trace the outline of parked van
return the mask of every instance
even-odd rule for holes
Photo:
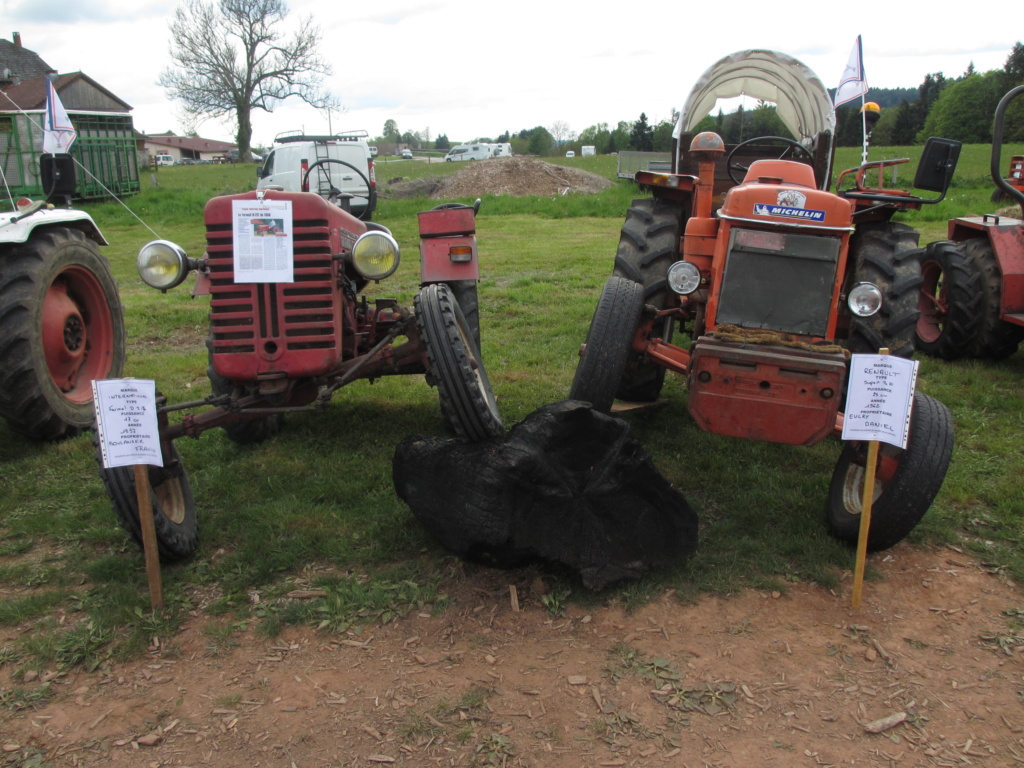
[[[376,206],[376,183],[373,158],[366,140],[369,134],[365,131],[352,131],[330,136],[315,136],[293,132],[277,135],[273,149],[257,172],[258,180],[257,189],[277,187],[289,192],[312,191],[330,201],[343,206],[348,205],[353,214],[365,221],[369,221]],[[350,168],[342,163],[347,163],[361,171],[366,181]]]
[[[164,153],[160,153],[156,155],[156,164],[159,166],[174,166],[174,160],[172,155]]]
[[[489,159],[492,155],[492,148],[490,144],[482,143],[476,143],[472,144],[462,144],[452,147],[445,157],[445,162],[453,162],[477,160]]]
[[[512,149],[510,143],[498,143],[491,145],[492,149],[492,158],[512,156]]]

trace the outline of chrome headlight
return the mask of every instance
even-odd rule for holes
[[[366,232],[358,238],[351,252],[351,262],[360,275],[366,279],[378,281],[391,275],[398,267],[400,260],[400,250],[398,244],[390,234],[375,230]]]
[[[189,261],[184,249],[172,242],[164,240],[157,240],[144,245],[137,257],[137,269],[142,280],[151,287],[164,291],[177,286],[184,280],[189,271]]]
[[[701,276],[698,267],[692,263],[685,261],[678,261],[671,266],[667,274],[669,287],[679,295],[688,295],[697,290],[701,283]]]
[[[860,317],[868,317],[877,313],[881,309],[883,298],[880,289],[872,283],[862,282],[854,286],[848,295],[847,302],[852,313]]]

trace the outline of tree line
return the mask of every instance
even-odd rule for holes
[[[991,142],[993,115],[998,102],[1007,91],[1024,83],[1024,44],[1017,42],[1008,56],[1003,68],[980,73],[971,66],[958,78],[947,78],[941,73],[927,73],[918,88],[869,89],[864,99],[880,105],[881,115],[872,132],[871,143],[880,146],[905,146],[924,143],[929,136],[939,136],[969,143]],[[634,122],[620,121],[613,127],[607,123],[592,125],[577,134],[561,121],[512,133],[507,131],[496,137],[477,137],[480,142],[510,142],[514,153],[553,157],[571,149],[579,153],[582,146],[591,145],[601,154],[627,150],[669,152],[672,147],[672,133],[678,114],[673,110],[669,118],[652,125],[644,112]],[[706,116],[696,125],[695,132],[710,130],[719,133],[727,144],[735,144],[752,137],[770,135],[790,136],[771,103],[760,102],[752,108],[739,107],[733,112]],[[860,104],[859,99],[836,109],[836,145],[841,146],[860,146],[862,139]],[[383,140],[397,140],[417,149],[448,149],[451,145],[446,135],[439,136],[433,144],[418,132],[398,133],[393,121],[387,121]],[[1009,108],[1005,122],[1004,141],[1024,142],[1024,99],[1017,99]]]

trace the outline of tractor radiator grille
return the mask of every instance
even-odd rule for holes
[[[824,337],[827,331],[841,242],[837,237],[737,228],[730,231],[729,247],[716,316],[716,324],[731,323],[746,328],[767,329],[801,335]]]
[[[214,355],[237,355],[275,357],[289,353],[316,350],[329,357],[336,354],[340,344],[340,331],[333,300],[332,258],[327,221],[319,219],[295,219],[293,228],[294,272],[292,283],[235,283],[234,278],[234,257],[230,223],[207,225],[207,253],[211,284],[210,329]]]

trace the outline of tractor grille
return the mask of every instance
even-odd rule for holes
[[[731,323],[746,328],[761,328],[802,335],[825,337],[827,330],[841,242],[840,238],[786,232],[749,229],[734,227],[730,231],[729,248],[715,320],[716,324]]]
[[[294,271],[292,283],[235,283],[231,223],[207,223],[207,253],[211,284],[210,329],[215,366],[220,375],[246,379],[271,371],[287,371],[294,376],[321,374],[340,354],[340,318],[336,315],[328,221],[321,219],[297,219],[293,221]]]

